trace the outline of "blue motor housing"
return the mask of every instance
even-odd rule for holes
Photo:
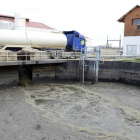
[[[84,36],[80,35],[77,31],[64,31],[62,32],[66,35],[67,39],[66,51],[82,51],[80,50],[84,51],[85,49],[85,40]]]

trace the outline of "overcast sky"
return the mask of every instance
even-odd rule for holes
[[[88,37],[92,39],[93,41],[93,45],[102,45],[106,44],[106,39],[108,34],[110,40],[111,39],[119,39],[121,33],[123,39],[124,24],[122,23],[117,22],[117,20],[136,5],[140,5],[140,0],[135,0],[131,1],[125,0],[3,0],[5,1],[1,1],[0,15],[1,14],[12,15],[13,17],[15,12],[19,12],[20,13],[25,17],[30,18],[32,22],[33,21],[40,22],[61,31],[66,31],[75,30]],[[118,42],[117,44],[112,42],[109,43],[113,45],[118,45]]]

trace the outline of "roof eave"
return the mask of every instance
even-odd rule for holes
[[[4,15],[0,14],[0,17],[7,18],[9,18],[14,19],[15,17],[14,16]],[[28,21],[31,19],[28,18],[24,18]]]
[[[139,5],[137,5],[130,10],[124,15],[116,21],[121,22],[125,22],[125,19],[126,15],[127,15],[135,9],[135,8],[140,7]]]
[[[124,24],[125,20],[125,16],[123,19],[119,19],[116,21],[120,22],[123,22]]]

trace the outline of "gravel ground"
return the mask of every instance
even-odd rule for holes
[[[24,87],[16,87],[1,89],[0,92],[0,140],[139,140],[140,134],[140,91],[139,87],[127,85],[116,83],[100,83],[92,85],[89,83],[85,83],[85,85],[74,83],[49,83],[45,84],[40,84],[32,86]]]

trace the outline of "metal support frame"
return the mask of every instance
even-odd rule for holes
[[[83,64],[82,69],[83,69],[82,74],[82,82],[84,85],[84,70],[85,70],[84,66],[85,68],[84,63],[84,57],[83,55],[83,59],[82,64],[83,62],[82,66]]]
[[[120,34],[120,39],[118,40],[109,40],[108,38],[108,34],[107,37],[107,50],[109,45],[108,44],[109,41],[119,41],[119,49],[121,49],[121,36]]]
[[[95,81],[97,84],[98,82],[98,74],[99,66],[99,62],[101,58],[101,47],[97,46],[96,47],[92,47],[94,48],[93,51],[94,52],[96,53],[95,57],[96,58],[91,60],[94,60],[94,70],[93,68],[94,75],[95,76],[92,76],[96,78],[92,80]],[[84,76],[85,72],[85,67],[89,65],[87,65],[85,64],[85,60],[90,60],[92,59],[88,59],[87,56],[87,47],[85,47],[85,51],[83,55],[82,50],[81,51],[79,63],[79,69],[77,70],[79,70],[78,74],[78,78],[80,74],[80,70],[82,70],[82,82],[84,85],[84,78],[85,74]]]
[[[98,74],[99,66],[99,62],[101,58],[101,47],[97,46],[96,49],[96,57],[95,64],[96,62],[95,67],[95,82],[98,83]]]

